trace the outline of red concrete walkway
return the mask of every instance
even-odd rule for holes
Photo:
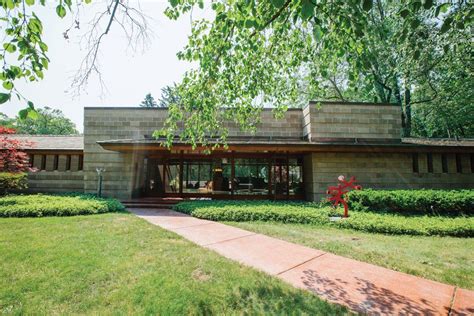
[[[178,234],[205,248],[211,249],[226,257],[278,277],[294,286],[308,290],[329,301],[347,306],[353,311],[372,314],[412,314],[435,315],[474,315],[474,292],[417,277],[317,250],[215,222],[199,219],[183,214],[168,210],[130,209],[132,213],[154,224]]]

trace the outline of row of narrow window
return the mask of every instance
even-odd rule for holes
[[[50,155],[35,155],[31,154],[30,156],[29,154],[29,159],[30,167],[35,167],[40,170],[46,170],[46,166],[47,156],[52,156]],[[66,159],[65,170],[63,171],[70,171],[71,167],[72,155],[66,155]],[[51,170],[59,170],[59,155],[53,155],[53,169]],[[78,155],[78,161],[77,170],[83,170],[83,155]],[[39,163],[35,163],[37,159],[41,159]]]
[[[426,153],[426,164],[428,173],[434,173],[433,162],[433,153]],[[467,168],[464,165],[463,167],[461,154],[455,154],[455,164],[457,173],[463,173],[463,168]],[[441,154],[441,161],[442,173],[449,173],[448,162],[448,154]],[[418,153],[412,153],[412,164],[414,173],[419,173],[419,157]],[[470,169],[471,173],[474,173],[474,154],[470,154]]]

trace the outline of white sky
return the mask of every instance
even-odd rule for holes
[[[42,107],[47,106],[59,109],[76,124],[78,130],[83,131],[83,107],[88,106],[137,106],[149,91],[157,100],[161,93],[161,88],[174,82],[178,82],[186,70],[190,69],[191,64],[178,60],[175,54],[187,44],[187,37],[190,33],[190,16],[183,16],[177,21],[169,20],[163,13],[168,1],[145,1],[141,0],[139,5],[149,17],[149,26],[153,33],[150,44],[146,51],[134,52],[127,48],[127,42],[118,25],[112,25],[111,32],[105,37],[101,47],[100,64],[107,90],[106,95],[102,94],[97,80],[91,80],[86,91],[78,98],[74,98],[68,91],[74,74],[83,58],[85,51],[80,49],[79,38],[87,29],[87,23],[96,11],[104,8],[104,1],[96,1],[95,5],[85,6],[81,20],[81,30],[70,34],[70,40],[65,40],[62,34],[70,25],[72,17],[70,13],[62,20],[56,15],[54,6],[50,4],[45,8],[35,7],[36,12],[42,21],[44,28],[43,40],[49,47],[48,55],[50,59],[49,70],[45,71],[45,77],[43,81],[33,83],[21,81],[17,81],[15,85],[25,97],[33,101],[36,107]],[[15,116],[19,110],[26,107],[25,103],[18,101],[16,97],[12,97],[12,101],[0,105],[0,111],[11,117]],[[207,4],[203,12],[194,11],[193,15],[194,19],[204,16],[211,16],[212,11]]]

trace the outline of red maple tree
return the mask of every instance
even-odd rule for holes
[[[31,147],[34,143],[27,141],[19,140],[9,136],[17,132],[13,129],[0,126],[0,194],[4,194],[8,189],[20,189],[26,187],[26,172],[31,171],[35,171],[35,169],[30,167],[29,159],[27,153],[23,151],[24,148]]]

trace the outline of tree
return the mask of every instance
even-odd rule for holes
[[[34,171],[29,165],[28,155],[22,150],[26,147],[29,147],[33,144],[30,142],[17,140],[7,136],[8,135],[15,134],[15,130],[13,129],[0,126],[0,194],[4,194],[11,189],[19,189],[26,188],[27,182],[26,178],[27,176],[26,172],[30,171]]]
[[[183,123],[184,128],[180,135],[194,145],[206,142],[208,136],[220,136],[221,141],[225,142],[227,131],[222,123],[229,119],[236,122],[244,129],[254,130],[263,106],[275,106],[275,114],[279,115],[288,108],[318,96],[345,98],[349,95],[385,102],[397,101],[404,110],[405,133],[410,134],[412,107],[424,100],[416,93],[423,90],[433,99],[440,95],[433,83],[432,68],[451,59],[444,56],[456,51],[460,41],[470,34],[474,12],[468,1],[409,0],[405,1],[379,0],[274,0],[266,1],[244,0],[215,0],[210,5],[216,16],[213,21],[199,20],[193,22],[188,44],[177,56],[199,66],[188,72],[176,89],[181,101],[169,107],[170,115],[165,129],[159,133],[167,135],[169,145]],[[22,77],[32,81],[41,80],[48,66],[47,45],[41,39],[43,25],[33,10],[35,5],[44,5],[46,0],[0,0],[4,10],[5,36],[2,53],[3,67],[0,77],[6,92],[0,94],[0,103],[5,103],[13,94],[22,97],[13,84]],[[86,38],[86,56],[72,84],[79,89],[86,85],[91,75],[101,76],[97,61],[100,44],[114,23],[123,29],[131,44],[147,42],[147,22],[139,8],[131,7],[127,0],[108,0],[102,13],[97,15]],[[169,0],[170,6],[165,13],[174,20],[198,7],[204,8],[204,0]],[[57,0],[56,14],[62,18],[69,12],[76,14],[79,7],[92,1]],[[34,114],[34,104],[28,101],[28,108],[20,112],[21,119]],[[80,23],[77,17],[72,27],[63,33],[66,38]],[[441,58],[431,59],[431,53]]]
[[[176,83],[172,83],[174,84],[171,86],[166,86],[161,89],[161,95],[159,101],[159,106],[162,107],[169,107],[173,104],[176,104],[180,102],[180,100],[177,89]]]
[[[75,125],[69,118],[65,117],[61,110],[48,107],[44,107],[43,109],[37,109],[37,117],[33,119],[28,117],[24,119],[17,117],[16,118],[15,126],[17,133],[36,135],[69,135],[78,134],[78,132]]]
[[[302,90],[308,99],[318,97],[321,91],[329,92],[340,99],[345,99],[345,94],[380,102],[395,102],[404,108],[406,134],[410,135],[412,106],[424,100],[419,92],[422,85],[427,93],[436,78],[435,68],[440,64],[462,56],[453,54],[461,45],[468,45],[474,11],[464,0],[441,3],[434,1],[399,1],[368,0],[358,1],[302,0],[242,1],[214,1],[212,7],[216,16],[212,22],[202,20],[194,22],[188,44],[178,55],[183,60],[198,63],[198,68],[187,72],[178,89],[181,102],[170,107],[170,118],[165,129],[154,135],[167,135],[169,144],[183,124],[185,129],[179,135],[194,145],[206,142],[208,135],[218,137],[225,143],[227,132],[222,122],[230,118],[244,128],[254,130],[262,108],[269,104],[274,105],[276,115],[300,101]],[[171,18],[177,18],[201,2],[190,0],[186,1],[172,1],[166,13]],[[435,89],[429,92],[430,98],[436,95]]]
[[[46,6],[46,0],[0,0],[1,19],[2,45],[0,49],[0,59],[2,66],[0,73],[0,78],[4,91],[0,91],[0,104],[7,102],[13,95],[26,102],[27,106],[19,115],[23,118],[34,117],[34,104],[26,99],[15,86],[16,81],[22,79],[32,82],[42,80],[50,62],[47,43],[42,40],[43,25],[35,10],[38,6]],[[130,0],[110,0],[96,4],[103,7],[102,11],[98,12],[90,22],[88,32],[80,39],[86,53],[79,69],[73,78],[72,86],[77,92],[85,87],[92,75],[97,75],[101,85],[103,84],[98,61],[100,47],[104,37],[109,33],[111,28],[114,23],[122,29],[130,47],[135,48],[146,45],[149,34],[147,20],[145,16],[140,10],[139,4],[130,6]],[[63,32],[64,39],[68,39],[71,33],[81,28],[81,12],[92,0],[55,0],[55,10],[58,17],[63,19],[68,13],[73,17],[71,26]]]
[[[140,107],[148,107],[146,108],[158,107],[158,105],[157,103],[151,94],[152,93],[147,93],[143,101],[140,103]]]

